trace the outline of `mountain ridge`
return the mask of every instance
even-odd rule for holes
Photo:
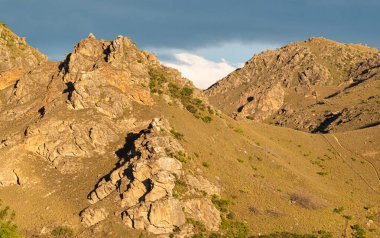
[[[28,237],[53,237],[56,233],[71,237],[232,237],[289,236],[335,237],[355,235],[358,228],[375,237],[380,229],[379,179],[377,175],[380,167],[379,159],[380,127],[376,126],[358,130],[327,134],[313,134],[249,120],[235,120],[210,104],[207,98],[176,70],[161,65],[153,54],[139,50],[127,37],[117,37],[112,41],[98,40],[91,34],[76,45],[71,53],[61,62],[48,61],[36,66],[0,92],[0,199],[16,212],[15,222],[22,234]]]

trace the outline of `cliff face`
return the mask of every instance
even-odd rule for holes
[[[0,90],[10,85],[23,75],[25,73],[37,66],[47,61],[47,57],[41,53],[37,50],[28,45],[25,38],[18,36],[13,32],[4,24],[0,22]]]
[[[378,122],[380,118],[377,112],[380,107],[378,101],[380,97],[379,86],[379,76],[380,55],[378,51],[362,45],[343,44],[322,38],[312,38],[304,42],[294,43],[277,50],[270,50],[255,56],[246,63],[244,67],[235,71],[209,88],[205,93],[213,104],[225,112],[237,119],[247,118],[253,120],[262,121],[311,132],[342,131],[361,128]]]

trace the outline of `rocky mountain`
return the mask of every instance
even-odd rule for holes
[[[10,85],[14,82],[25,73],[29,71],[38,65],[43,63],[47,61],[47,57],[38,51],[27,44],[25,38],[18,36],[7,27],[4,23],[0,22],[0,90]]]
[[[111,41],[97,39],[92,34],[79,42],[62,62],[44,60],[28,68],[0,91],[0,234],[13,223],[17,224],[18,232],[27,237],[260,237],[325,237],[354,236],[363,232],[374,237],[380,232],[380,191],[379,162],[380,127],[376,126],[342,133],[314,134],[243,120],[236,120],[211,106],[203,92],[197,89],[176,70],[161,65],[154,54],[141,50],[127,37],[119,36]],[[288,90],[280,83],[270,95],[277,96],[277,90],[284,90],[284,99]],[[347,90],[364,86],[374,81],[375,76]],[[15,211],[14,220],[3,220],[10,211]],[[10,47],[1,42],[2,51],[8,52]],[[299,84],[298,88],[306,91],[307,87]],[[364,74],[377,72],[375,67]]]
[[[380,118],[379,112],[380,108],[380,52],[376,49],[370,48],[364,45],[342,44],[323,38],[312,38],[304,42],[293,43],[276,50],[270,50],[256,55],[246,63],[244,67],[235,71],[209,88],[206,93],[212,103],[228,114],[237,119],[246,118],[252,120],[264,122],[310,132],[322,132],[343,131],[368,127],[379,124]]]

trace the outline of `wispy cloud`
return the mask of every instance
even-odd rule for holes
[[[224,60],[219,61],[221,62],[216,62],[209,60],[197,55],[189,53],[175,53],[173,56],[175,60],[170,62],[164,61],[163,64],[178,69],[183,75],[185,77],[193,81],[194,85],[202,89],[206,89],[218,80],[229,74],[231,72],[237,68],[228,63]]]

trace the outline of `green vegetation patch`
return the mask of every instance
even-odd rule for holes
[[[4,207],[1,201],[0,202],[0,238],[22,238],[23,236],[18,232],[17,227],[13,222],[13,221],[15,217],[15,212],[10,210],[10,209],[9,205]]]
[[[181,88],[177,85],[173,83],[169,83],[168,87],[170,93],[172,97],[179,99],[184,106],[186,110],[193,114],[193,116],[201,120],[206,123],[210,123],[212,121],[212,117],[210,115],[214,113],[214,112],[210,106],[206,106],[202,99],[192,97],[193,96],[194,89],[187,86],[185,86]]]
[[[366,232],[360,225],[356,224],[351,226],[352,232],[352,237],[355,238],[365,238],[366,236]]]
[[[54,236],[59,237],[72,237],[74,233],[74,230],[72,228],[65,226],[59,226],[52,230],[51,234]]]
[[[315,233],[317,234],[302,234],[286,232],[277,232],[266,235],[250,236],[250,238],[331,238],[333,237],[331,233],[324,231],[319,231]]]

